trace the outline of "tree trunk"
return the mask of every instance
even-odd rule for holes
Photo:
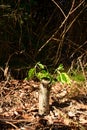
[[[49,85],[50,82],[46,80],[42,80],[40,85],[39,96],[39,114],[41,115],[45,115],[49,114],[50,111],[49,106],[49,102],[50,88],[50,83]]]

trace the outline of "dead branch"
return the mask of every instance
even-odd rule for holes
[[[66,30],[66,32],[64,32],[60,35],[63,35],[63,33],[66,33],[68,32],[74,23],[83,11],[86,7],[84,7],[79,13],[68,26]]]
[[[78,7],[74,9],[74,11],[73,10],[75,2],[75,0],[72,1],[72,5],[70,9],[70,10],[65,18],[59,27],[58,30],[56,30],[52,36],[43,44],[45,45],[43,45],[39,48],[38,53],[50,42],[59,31],[64,25],[73,12],[74,12],[84,3],[84,0],[83,1],[83,3],[82,1]],[[68,29],[72,26],[72,25],[74,23],[70,24],[69,28]],[[76,17],[73,22],[74,22],[77,18],[78,17]],[[83,10],[82,9],[82,11],[83,11]],[[79,14],[80,16],[80,13]],[[67,29],[67,31],[68,31],[68,30]]]
[[[60,10],[65,18],[66,18],[66,16],[64,12],[60,6],[53,0],[52,1]]]

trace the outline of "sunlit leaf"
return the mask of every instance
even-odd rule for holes
[[[63,64],[60,64],[57,69],[60,71],[64,70]]]
[[[64,84],[65,83],[70,84],[71,82],[70,78],[69,77],[66,73],[60,73],[57,77],[57,79],[58,81],[63,83]]]
[[[41,68],[39,69],[44,69],[44,65],[39,62],[36,64]]]
[[[31,68],[28,73],[28,79],[29,79],[33,78],[35,74],[36,68]]]
[[[55,69],[54,73],[61,73],[59,72],[64,70],[63,64],[60,64],[57,69]]]
[[[37,73],[37,75],[36,75],[38,79],[41,79],[39,80],[46,78],[44,79],[49,79],[50,81],[51,76],[50,75],[47,71],[43,70],[43,71]]]

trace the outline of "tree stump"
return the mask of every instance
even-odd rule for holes
[[[39,114],[42,115],[46,115],[50,113],[49,104],[50,88],[50,81],[44,80],[44,78],[41,82],[39,92]]]

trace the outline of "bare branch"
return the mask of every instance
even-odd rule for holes
[[[53,0],[52,1],[60,10],[65,18],[66,18],[66,16],[64,12],[60,6]]]
[[[54,34],[42,45],[44,46],[40,46],[42,47],[38,50],[38,53],[49,43],[58,32],[63,26],[64,25],[71,14],[71,12],[75,2],[75,0],[73,0],[71,8],[68,14],[64,20],[61,24],[59,28],[58,27],[58,31],[57,29]]]
[[[75,12],[85,1],[86,0],[83,0],[76,8],[71,11],[71,14]]]
[[[75,0],[72,1],[72,5],[70,9],[70,10],[65,18],[59,27],[58,30],[56,30],[52,36],[43,44],[44,45],[40,47],[42,48],[39,48],[38,53],[50,42],[59,31],[64,25],[65,24],[67,20],[73,12],[74,12],[83,4],[85,0],[84,0],[73,10],[75,2]],[[69,30],[72,25],[76,20],[81,13],[82,13],[83,9],[80,11],[80,12],[75,18],[72,22],[72,24],[71,22],[68,28],[67,28],[66,32]],[[54,0],[51,1],[56,2]],[[57,5],[59,8],[58,4]]]
[[[86,44],[87,44],[87,41],[86,41],[74,51],[70,57],[70,58],[74,56],[75,53],[79,50]]]
[[[60,35],[64,35],[62,34],[67,33],[74,23],[83,11],[86,7],[84,7],[79,13],[78,15],[77,13],[77,15],[69,25],[66,30],[66,32],[64,32]]]

